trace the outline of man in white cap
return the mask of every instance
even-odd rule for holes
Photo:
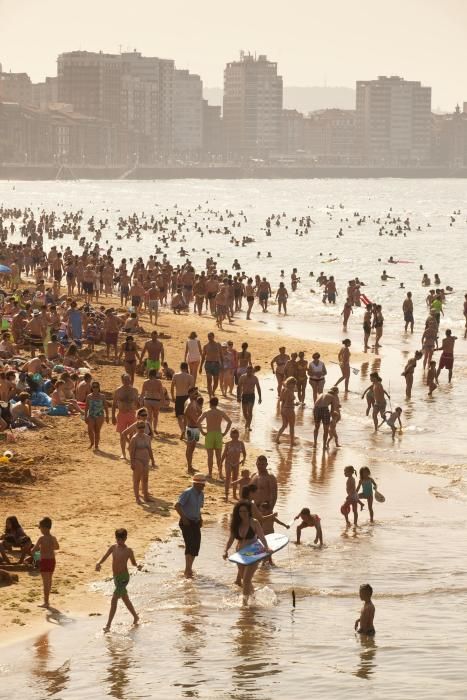
[[[193,566],[194,560],[199,553],[201,541],[201,533],[202,521],[201,510],[204,504],[204,490],[206,483],[206,477],[202,474],[197,473],[192,477],[192,486],[183,491],[174,507],[180,517],[179,525],[185,542],[185,569],[184,574],[185,578],[193,578]]]

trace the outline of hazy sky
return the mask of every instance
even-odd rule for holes
[[[467,100],[467,0],[262,0],[56,0],[0,0],[0,60],[4,70],[27,71],[35,82],[56,73],[56,57],[61,52],[76,49],[114,51],[139,49],[143,54],[175,59],[177,66],[200,74],[206,86],[222,86],[224,63],[237,59],[240,49],[266,53],[270,59],[277,61],[286,85],[315,85],[354,86],[355,79],[368,79],[380,75],[398,74],[408,79],[418,79],[433,88],[433,107],[452,108],[457,101]]]

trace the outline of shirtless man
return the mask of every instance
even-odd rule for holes
[[[454,356],[454,344],[458,337],[452,336],[452,330],[447,329],[445,333],[445,337],[442,341],[441,348],[436,349],[442,352],[440,359],[436,375],[436,378],[438,378],[442,369],[448,369],[448,381],[451,382],[453,370]]]
[[[113,346],[114,352],[114,360],[117,364],[118,348],[119,322],[117,316],[110,309],[105,312],[105,318],[103,326],[104,341],[106,345],[106,355],[107,359],[110,359],[110,351]]]
[[[218,398],[214,396],[210,398],[210,408],[199,417],[197,424],[205,438],[205,446],[207,450],[209,478],[212,478],[214,452],[216,456],[216,462],[220,479],[222,479],[222,464],[221,460],[222,454],[223,437],[229,432],[232,422],[229,416],[218,408]],[[226,423],[226,428],[222,431],[222,424],[224,420]],[[202,427],[205,422],[206,428]]]
[[[257,506],[267,501],[272,512],[277,500],[277,480],[275,476],[268,472],[268,461],[266,456],[262,455],[257,457],[256,464],[257,472],[252,478],[250,483],[256,485],[257,489],[252,494],[252,498]]]
[[[373,381],[373,394],[374,400],[372,414],[375,430],[376,432],[378,429],[378,416],[380,415],[384,421],[386,408],[386,395],[390,400],[390,396],[383,387],[382,380],[377,374]]]
[[[338,361],[342,374],[342,375],[335,384],[336,386],[343,381],[345,382],[344,386],[346,394],[349,389],[350,369],[350,360],[351,352],[350,354],[351,339],[344,339],[342,342],[343,347],[340,350],[338,354]]]
[[[369,348],[369,341],[371,333],[372,327],[372,308],[371,304],[368,304],[365,309],[363,320],[364,344],[364,351],[367,351]]]
[[[128,374],[124,374],[121,378],[122,384],[114,393],[112,405],[112,422],[120,436],[121,453],[121,459],[126,459],[126,437],[122,435],[123,431],[136,421],[136,411],[138,407],[138,390],[131,385],[131,380]],[[118,416],[115,415],[118,408]]]
[[[324,362],[320,361],[320,352],[315,352],[312,356],[312,360],[308,366],[308,373],[310,386],[312,387],[313,397],[313,402],[315,403],[319,395],[323,393],[324,389],[325,379],[327,372]]]
[[[190,474],[195,473],[192,464],[194,451],[200,435],[200,430],[198,426],[198,420],[202,413],[202,405],[203,399],[199,395],[196,387],[191,387],[188,392],[189,400],[186,406],[184,416],[186,428],[185,432],[187,444],[186,447],[187,472]]]
[[[146,369],[148,373],[152,369],[159,371],[162,363],[165,358],[164,348],[163,343],[159,340],[157,331],[153,331],[151,334],[151,340],[146,342],[142,350],[140,360],[142,364],[145,354],[147,354]]]
[[[214,396],[219,383],[219,377],[222,364],[222,349],[220,344],[215,340],[215,336],[212,332],[208,334],[208,342],[204,345],[201,360],[199,371],[200,375],[204,365],[205,367],[208,393],[210,398]]]
[[[146,291],[145,296],[147,306],[149,313],[149,318],[151,324],[157,325],[160,294],[159,290],[156,286],[156,282],[152,281],[148,290]]]
[[[194,279],[196,280],[193,285],[194,305],[194,312],[201,316],[202,314],[204,301],[206,293],[206,279],[204,275]]]
[[[260,405],[262,401],[261,392],[261,388],[258,379],[254,374],[254,370],[252,366],[248,366],[245,374],[241,375],[238,384],[238,401],[241,402],[243,415],[245,420],[245,430],[251,430],[251,425],[255,400],[255,391],[258,391],[258,402]]]
[[[272,290],[270,284],[264,276],[259,283],[257,289],[259,302],[263,312],[267,312],[268,302],[269,297],[272,296]]]
[[[178,422],[181,433],[179,438],[182,440],[185,433],[185,404],[189,396],[189,391],[194,385],[194,378],[189,372],[188,364],[185,362],[180,363],[180,372],[174,374],[171,384],[170,390],[172,399],[175,405],[175,415]]]
[[[290,356],[285,353],[286,349],[283,345],[279,349],[279,354],[275,356],[272,360],[270,364],[273,374],[275,374],[277,382],[277,390],[278,396],[280,396],[282,385],[284,381],[285,377],[285,367],[287,363],[290,359]]]
[[[406,398],[409,399],[411,398],[411,393],[413,384],[414,372],[418,360],[422,358],[423,353],[419,351],[416,351],[413,358],[411,358],[407,361],[406,365],[401,375],[405,377],[406,385]]]
[[[329,426],[331,419],[331,414],[339,410],[339,402],[338,395],[339,391],[337,386],[332,386],[327,393],[319,395],[314,405],[313,414],[315,424],[314,433],[314,443],[313,447],[317,448],[317,443],[320,425],[322,422],[323,426],[323,452],[326,448],[328,439]]]
[[[212,275],[207,278],[206,285],[206,307],[209,303],[209,308],[211,315],[215,315],[215,301],[216,297],[219,287],[219,283],[217,279]]]
[[[410,328],[412,334],[414,330],[414,320],[413,313],[414,305],[413,307],[412,293],[407,291],[407,295],[402,306],[402,310],[404,315],[405,327],[405,331],[406,333],[410,324]]]
[[[28,335],[30,340],[31,357],[35,357],[36,349],[42,349],[46,337],[47,325],[39,311],[34,311],[31,320],[25,325],[25,331]]]
[[[305,354],[302,350],[298,353],[297,368],[297,392],[298,400],[303,407],[305,404],[305,399],[307,380],[308,366],[308,362],[305,358]]]

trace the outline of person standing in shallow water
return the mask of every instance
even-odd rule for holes
[[[349,389],[350,369],[350,360],[351,352],[350,354],[351,339],[344,339],[342,342],[343,347],[340,350],[338,354],[338,361],[342,374],[342,375],[338,380],[335,385],[336,386],[343,381],[345,382],[344,384],[345,392],[347,393]]]
[[[202,519],[201,510],[204,504],[204,490],[206,483],[206,477],[201,474],[194,474],[192,481],[192,486],[184,491],[183,491],[174,507],[180,517],[179,525],[182,533],[185,544],[185,569],[184,574],[185,578],[193,578],[193,564],[195,559],[199,554],[201,542],[201,535]]]
[[[358,634],[374,636],[375,632],[374,625],[375,607],[371,599],[372,598],[373,590],[370,584],[364,584],[360,586],[359,593],[360,599],[364,602],[360,613],[360,617],[355,621],[354,628]]]

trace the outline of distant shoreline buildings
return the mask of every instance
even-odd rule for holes
[[[124,165],[128,167],[222,163],[313,166],[318,165],[395,167],[439,166],[455,168],[467,166],[467,103],[450,114],[436,115],[431,112],[431,88],[396,76],[357,81],[355,109],[321,109],[307,114],[283,107],[283,79],[278,73],[278,65],[264,56],[241,52],[239,60],[229,62],[224,69],[223,107],[211,105],[204,99],[201,77],[185,69],[177,69],[173,60],[142,56],[138,51],[115,54],[72,50],[57,58],[57,75],[34,85],[27,73],[3,72],[0,64],[0,164],[43,164],[111,167]]]

